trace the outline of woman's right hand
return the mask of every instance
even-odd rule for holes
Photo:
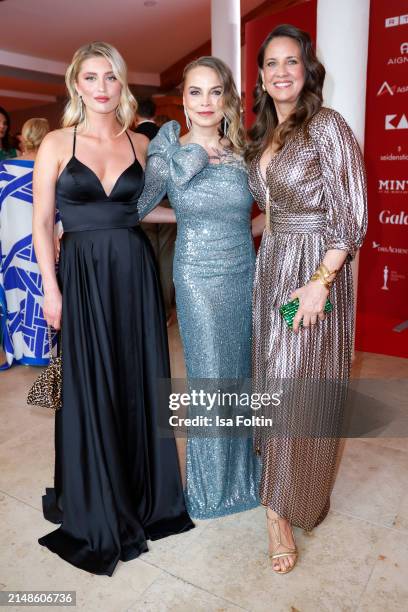
[[[54,245],[55,263],[59,263],[60,254],[61,242],[64,232],[63,229],[58,230],[60,231],[54,233]]]
[[[45,292],[44,299],[43,311],[44,317],[48,325],[49,325],[58,331],[61,327],[62,301],[62,297],[61,293],[58,288],[51,291]]]

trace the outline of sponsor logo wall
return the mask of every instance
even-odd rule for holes
[[[361,252],[359,271],[356,344],[357,349],[408,357],[408,329],[403,325],[408,319],[408,98],[408,15],[406,11],[406,0],[390,0],[385,3],[378,0],[372,0],[371,5],[368,58],[365,153],[368,183],[369,225],[367,238]]]

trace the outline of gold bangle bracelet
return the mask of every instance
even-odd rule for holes
[[[315,273],[311,278],[310,280],[313,281],[318,281],[322,284],[328,289],[330,290],[331,286],[332,286],[332,282],[325,279],[321,276]]]
[[[336,275],[338,271],[338,269],[332,270],[334,271],[329,271],[327,267],[324,263],[321,263],[319,267],[324,272],[325,276],[330,277],[328,276]]]

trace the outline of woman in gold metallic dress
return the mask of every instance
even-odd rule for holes
[[[292,569],[298,556],[291,525],[310,531],[326,517],[335,476],[344,403],[350,369],[353,337],[353,286],[350,262],[362,243],[366,229],[366,192],[364,167],[360,150],[352,131],[338,112],[322,107],[322,92],[325,70],[315,55],[309,35],[290,25],[280,25],[268,35],[258,54],[259,75],[255,93],[256,120],[249,133],[251,141],[248,151],[250,188],[263,214],[254,221],[254,233],[264,231],[257,259],[253,303],[253,375],[255,391],[273,393],[282,388],[282,400],[271,428],[257,428],[255,435],[255,448],[262,457],[261,501],[266,507],[270,554],[274,571],[284,574]],[[300,301],[292,331],[281,316],[279,307],[296,298]],[[334,311],[325,315],[324,309],[329,292]]]

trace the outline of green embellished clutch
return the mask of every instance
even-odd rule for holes
[[[293,329],[293,321],[297,311],[299,307],[299,302],[298,298],[297,298],[283,305],[279,309],[279,311],[283,317],[290,329]],[[333,305],[328,298],[324,308],[325,313],[331,312],[333,309]],[[299,324],[302,325],[302,322]]]

